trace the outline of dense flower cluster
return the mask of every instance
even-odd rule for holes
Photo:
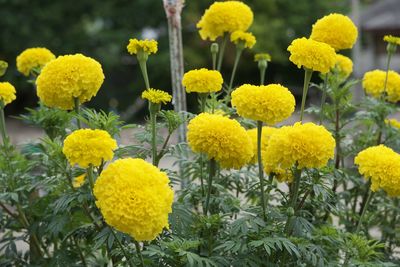
[[[246,84],[239,87],[232,92],[232,106],[236,108],[239,115],[246,118],[258,121],[262,121],[270,125],[273,125],[289,117],[293,113],[295,106],[295,98],[287,88],[278,84],[272,84],[265,86],[264,85],[260,86]]]
[[[366,93],[376,98],[380,98],[384,91],[384,87],[386,76],[386,72],[381,70],[374,70],[365,73],[363,78],[362,85]],[[398,102],[400,99],[400,76],[397,72],[389,70],[388,77],[386,89],[387,96],[387,100],[391,102]]]
[[[349,17],[341,14],[330,14],[320,19],[313,25],[312,32],[310,38],[314,40],[328,44],[336,50],[347,49],[351,49],[357,40],[358,32],[357,28]]]
[[[287,50],[291,53],[289,60],[295,64],[298,68],[303,67],[311,70],[320,72],[324,74],[330,71],[334,66],[336,62],[336,54],[333,48],[327,44],[303,37],[293,40],[291,44]]]
[[[208,158],[217,160],[222,168],[232,168],[239,169],[250,161],[253,156],[253,149],[252,142],[246,131],[236,120],[230,119],[221,115],[201,113],[189,122],[187,137],[189,145],[194,152],[203,153],[207,154]]]
[[[222,76],[220,72],[215,70],[209,70],[204,68],[192,70],[184,74],[182,81],[182,83],[188,93],[192,92],[201,93],[206,93],[217,92],[222,89],[223,80]]]
[[[274,133],[269,139],[267,147],[263,152],[262,157],[264,168],[267,173],[270,173],[280,169],[285,170],[290,168],[297,163],[299,168],[319,168],[325,166],[329,159],[333,158],[334,155],[335,141],[330,132],[326,130],[323,126],[319,126],[313,123],[304,123],[306,124],[296,123],[292,126],[284,126]]]
[[[16,91],[14,86],[8,82],[0,82],[0,101],[2,101],[4,105],[6,105],[10,103],[14,100],[16,99]]]
[[[64,141],[63,152],[71,165],[78,164],[80,167],[85,168],[89,167],[89,165],[100,166],[103,161],[107,161],[113,159],[113,150],[117,149],[117,144],[115,140],[111,137],[109,133],[103,130],[82,129],[72,132]]]
[[[117,160],[109,165],[96,180],[93,191],[96,198],[96,204],[99,208],[106,222],[113,227],[120,231],[128,234],[138,241],[150,241],[154,239],[162,232],[163,228],[169,228],[168,215],[172,210],[172,205],[174,193],[169,184],[169,179],[165,172],[160,171],[157,167],[141,159],[126,158]]]
[[[262,128],[261,145],[261,149],[263,152],[266,148],[270,137],[271,136],[279,129],[272,127],[265,126]],[[251,161],[254,165],[258,160],[257,145],[257,128],[253,129],[247,130],[247,133],[251,139],[253,146],[253,151],[254,155]]]
[[[382,189],[387,192],[391,196],[400,196],[400,155],[391,149],[383,145],[376,146],[370,147],[362,151],[356,156],[354,160],[355,164],[359,166],[359,172],[367,179],[371,179],[371,191],[377,191],[378,189]]]
[[[19,72],[26,76],[30,76],[29,75],[34,68],[40,68],[40,69],[46,65],[50,61],[55,59],[55,55],[49,50],[46,48],[30,48],[25,50],[16,58],[16,62],[17,68]]]
[[[238,30],[233,32],[230,37],[231,42],[232,42],[237,45],[239,44],[243,44],[245,48],[250,48],[250,49],[255,45],[256,41],[256,40],[255,36],[251,33]]]
[[[78,98],[80,103],[86,102],[96,95],[104,80],[104,76],[101,65],[95,60],[80,54],[76,54],[72,55],[61,56],[45,65],[37,79],[36,83],[37,87],[37,93],[41,101],[46,105],[50,107],[55,107],[66,110],[74,109],[74,98]]]
[[[400,37],[389,35],[385,35],[384,37],[384,41],[385,41],[392,44],[397,45],[399,45],[400,47]]]
[[[200,20],[197,24],[197,28],[199,28],[199,34],[203,40],[209,39],[213,41],[217,38],[222,36],[226,33],[231,33],[238,30],[245,31],[250,27],[253,21],[253,13],[251,9],[245,4],[241,2],[237,1],[226,1],[224,2],[215,2],[206,10],[204,14]]]
[[[345,56],[338,54],[336,56],[336,62],[335,66],[338,73],[341,77],[346,78],[350,76],[350,75],[353,71],[353,63],[351,59]]]
[[[255,60],[256,62],[264,60],[269,62],[270,60],[271,62],[271,58],[270,54],[266,53],[257,53],[259,54],[255,54],[254,58],[254,62]]]
[[[143,99],[147,99],[150,102],[156,104],[162,104],[160,103],[166,104],[166,103],[171,101],[172,100],[172,96],[166,92],[161,90],[155,89],[150,88],[142,92],[142,95],[141,95]]]
[[[135,38],[136,39],[131,39],[129,40],[129,44],[127,45],[127,49],[128,51],[131,55],[136,54],[140,51],[142,51],[148,54],[156,53],[158,50],[158,45],[157,41],[153,40],[139,40]]]
[[[395,119],[387,119],[386,118],[385,123],[395,128],[400,129],[400,121],[399,121]]]

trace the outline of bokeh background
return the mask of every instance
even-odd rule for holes
[[[88,0],[72,1],[50,0],[0,0],[0,59],[8,61],[10,67],[4,79],[13,83],[18,91],[18,99],[7,107],[7,115],[22,113],[25,107],[36,107],[37,99],[32,84],[27,83],[26,78],[16,71],[15,57],[25,49],[31,47],[46,47],[57,55],[80,53],[93,57],[102,64],[106,78],[103,87],[89,105],[107,110],[112,109],[123,115],[123,120],[132,121],[142,118],[146,107],[134,107],[135,112],[127,114],[142,90],[144,85],[136,59],[127,53],[126,48],[129,38],[156,38],[159,43],[159,52],[150,58],[148,64],[151,86],[171,92],[168,46],[167,25],[162,0]],[[255,13],[254,23],[250,29],[258,39],[254,49],[245,51],[240,63],[236,83],[256,83],[260,80],[257,66],[253,61],[254,52],[269,52],[273,59],[267,71],[267,82],[277,82],[288,86],[296,95],[302,85],[303,73],[289,62],[286,48],[294,38],[310,35],[312,24],[319,18],[334,11],[351,15],[355,5],[363,12],[372,6],[391,2],[400,6],[400,0],[337,0],[333,1],[319,0],[245,0]],[[185,70],[211,66],[209,47],[210,43],[200,39],[196,28],[196,24],[207,7],[215,1],[205,0],[187,0],[182,16]],[[234,49],[232,45],[227,51],[222,70],[225,78],[229,77],[234,58]],[[370,41],[371,36],[378,39],[386,33],[397,33],[392,29],[386,29],[365,36],[359,44]],[[188,109],[192,110],[196,105],[195,96],[188,96]],[[383,9],[390,12],[393,8],[387,7]],[[380,47],[372,49],[379,52]]]

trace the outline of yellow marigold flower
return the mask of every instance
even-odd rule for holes
[[[366,93],[376,98],[380,98],[384,90],[384,85],[386,77],[386,72],[381,70],[374,70],[365,73],[363,78],[362,85]],[[387,100],[394,103],[400,101],[400,76],[397,72],[390,70],[388,74],[388,77],[386,90],[387,96]]]
[[[277,131],[277,128],[265,126],[262,129],[261,145],[261,149],[262,151],[266,149],[268,142],[269,138]],[[254,155],[250,163],[254,164],[258,161],[257,144],[257,127],[253,129],[247,130],[247,133],[251,140],[253,145],[253,153]]]
[[[101,65],[95,60],[80,54],[71,55],[61,56],[45,65],[36,81],[37,89],[37,94],[40,99],[46,106],[59,108],[65,110],[71,110],[74,106],[74,98],[78,98],[80,103],[86,102],[96,95],[104,80],[104,76]]]
[[[238,30],[233,32],[230,37],[231,42],[232,42],[237,45],[243,44],[244,46],[245,47],[250,49],[255,45],[256,41],[256,40],[255,36],[251,33]]]
[[[296,123],[292,126],[286,126],[279,129],[270,137],[267,146],[262,155],[263,162],[265,171],[268,173],[281,169],[285,170],[290,168],[297,163],[299,168],[319,168],[325,166],[329,159],[333,158],[334,155],[335,141],[330,132],[326,130],[323,126],[319,126],[313,123],[304,123],[306,124]]]
[[[205,113],[201,113],[189,122],[187,137],[189,145],[194,152],[203,153],[207,154],[208,158],[217,160],[222,168],[230,168],[239,169],[250,161],[253,156],[253,149],[251,140],[244,128],[236,121],[220,115]]]
[[[158,45],[157,41],[153,40],[149,40],[147,39],[143,40],[139,40],[135,38],[136,39],[131,39],[129,40],[129,44],[127,45],[127,49],[128,51],[131,55],[136,54],[140,51],[143,51],[147,53],[148,54],[156,53],[158,50],[157,44]]]
[[[74,188],[78,188],[82,186],[84,184],[85,180],[86,174],[81,174],[83,175],[80,175],[74,178],[73,182],[72,183],[72,184]]]
[[[336,14],[334,13],[323,17],[314,24],[312,28],[312,32],[310,38],[314,40],[328,44],[336,50],[347,49],[351,49],[357,40],[358,32],[357,28],[349,17],[341,14]]]
[[[17,68],[19,72],[26,76],[30,76],[29,75],[34,68],[42,68],[49,62],[55,59],[55,55],[49,50],[46,48],[30,48],[25,50],[16,58],[16,62]]]
[[[400,47],[400,37],[389,35],[385,35],[383,40],[387,42],[395,45],[399,45]]]
[[[272,84],[265,86],[264,85],[260,86],[246,84],[239,87],[232,92],[232,98],[231,102],[233,107],[237,108],[237,113],[242,117],[258,121],[262,121],[270,125],[273,125],[286,119],[293,113],[295,106],[295,98],[287,88],[278,84]]]
[[[351,59],[345,56],[338,54],[336,56],[336,62],[335,66],[337,70],[339,75],[344,78],[346,78],[350,76],[350,75],[353,71],[353,63]]]
[[[107,161],[113,159],[113,150],[117,149],[117,144],[115,140],[111,137],[109,133],[103,130],[81,129],[75,131],[68,135],[64,141],[63,152],[71,165],[78,164],[80,167],[85,168],[89,167],[89,165],[97,166],[101,165],[102,161]]]
[[[383,145],[376,146],[370,147],[360,152],[355,158],[355,164],[359,166],[359,172],[363,175],[365,179],[371,179],[371,191],[377,191],[378,189],[382,189],[387,192],[388,195],[394,197],[400,195],[400,155],[389,148]]]
[[[400,121],[399,121],[395,119],[385,119],[385,123],[395,128],[400,129]]]
[[[255,54],[254,57],[254,61],[257,62],[263,60],[264,60],[268,62],[272,61],[271,60],[271,58],[270,54],[266,53],[257,53],[259,54]]]
[[[100,210],[106,222],[117,230],[128,234],[138,241],[149,241],[153,240],[162,232],[163,228],[169,228],[168,215],[172,210],[172,204],[174,195],[173,191],[169,185],[169,179],[165,172],[160,171],[157,167],[141,159],[126,158],[117,160],[109,165],[101,174],[95,182],[93,193],[96,198],[96,205]]]
[[[16,91],[14,86],[8,82],[0,82],[0,101],[2,101],[4,105],[4,106],[10,103],[14,100],[16,99]]]
[[[335,64],[336,62],[336,53],[332,47],[324,43],[309,39],[303,37],[293,40],[291,44],[287,49],[291,54],[289,60],[299,67],[297,68],[304,67],[311,70],[320,72],[323,74],[328,73]]]
[[[188,93],[192,92],[201,93],[208,93],[220,91],[222,88],[223,80],[222,76],[220,72],[215,70],[210,70],[203,68],[199,69],[195,69],[185,73],[182,80],[182,83]]]
[[[161,90],[151,88],[144,91],[143,90],[142,97],[143,99],[147,99],[150,102],[156,104],[162,104],[160,103],[166,104],[166,103],[171,101],[172,100],[172,96],[166,92]]]
[[[215,2],[207,9],[197,25],[200,35],[203,40],[209,39],[213,41],[217,38],[224,35],[226,33],[231,33],[238,30],[245,31],[250,27],[253,21],[253,13],[251,9],[245,4],[241,2],[237,1],[225,1],[223,2]]]

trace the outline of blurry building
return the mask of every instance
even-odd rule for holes
[[[400,0],[375,0],[371,5],[367,6],[361,11],[360,18],[360,26],[362,38],[362,41],[359,58],[354,59],[358,61],[358,73],[362,74],[367,71],[378,68],[381,69],[386,69],[386,44],[383,40],[384,35],[391,35],[400,36]],[[400,71],[400,49],[398,49],[397,53],[392,57],[391,68],[397,71]]]

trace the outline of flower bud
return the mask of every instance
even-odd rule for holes
[[[213,43],[212,42],[211,47],[210,49],[212,54],[217,54],[219,51],[219,47],[218,43]]]
[[[4,61],[0,60],[0,77],[4,75],[8,67],[8,63]]]

